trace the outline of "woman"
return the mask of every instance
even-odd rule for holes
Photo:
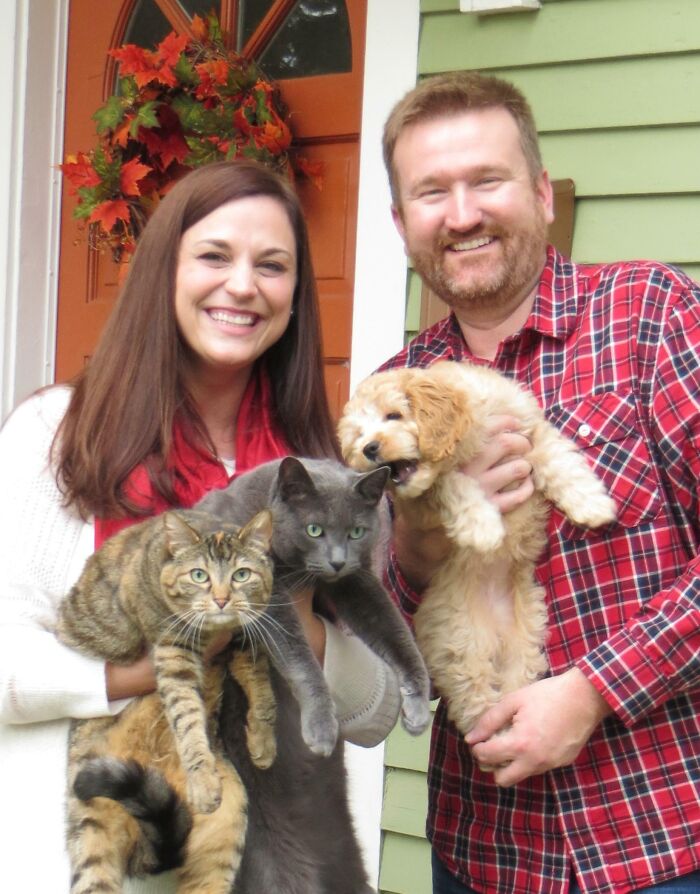
[[[252,161],[213,164],[185,176],[159,206],[142,235],[122,293],[90,363],[70,387],[48,388],[15,410],[0,435],[0,562],[5,578],[0,590],[0,779],[3,882],[11,890],[69,891],[69,870],[64,848],[65,753],[69,719],[118,713],[125,699],[154,690],[154,677],[148,655],[128,668],[100,664],[68,650],[50,632],[57,605],[79,574],[87,555],[117,529],[173,505],[190,506],[211,488],[225,485],[231,475],[288,452],[311,456],[335,456],[334,435],[322,384],[318,310],[305,225],[295,193],[282,178]],[[331,690],[351,722],[341,726],[344,735],[361,744],[373,744],[386,736],[398,713],[398,692],[385,667],[360,643],[320,619],[312,612],[312,593],[299,593],[297,609],[312,647],[324,665]],[[128,884],[125,890],[163,892],[174,890],[171,877],[158,877]]]

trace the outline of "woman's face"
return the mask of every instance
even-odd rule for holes
[[[297,274],[296,240],[284,205],[271,197],[255,196],[232,201],[222,205],[184,232],[181,239],[176,277],[175,310],[179,332],[190,350],[193,375],[215,372],[248,372],[252,364],[282,336],[289,322]]]

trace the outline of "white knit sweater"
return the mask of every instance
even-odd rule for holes
[[[58,603],[80,574],[85,561],[94,548],[94,526],[64,507],[48,462],[49,449],[67,404],[69,389],[59,386],[27,400],[10,416],[0,434],[0,888],[7,891],[60,893],[69,891],[69,869],[65,846],[65,787],[68,720],[117,713],[125,704],[107,702],[103,664],[82,656],[60,644],[50,632]],[[387,735],[398,716],[399,694],[395,677],[359,640],[328,624],[324,671],[337,706],[343,736],[356,744],[374,745]],[[172,873],[125,885],[125,891],[159,894],[175,891]]]

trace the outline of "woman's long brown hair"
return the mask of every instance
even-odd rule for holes
[[[209,164],[186,175],[162,201],[141,235],[125,284],[88,366],[74,380],[71,400],[54,445],[58,481],[68,504],[75,504],[81,512],[106,517],[140,514],[124,495],[123,485],[131,470],[145,461],[155,489],[172,503],[175,497],[165,463],[170,448],[175,417],[181,418],[209,448],[210,441],[184,383],[184,346],[177,330],[174,307],[176,273],[181,236],[185,231],[224,203],[254,196],[272,197],[283,205],[295,234],[297,253],[297,280],[293,301],[294,313],[282,337],[261,359],[268,372],[272,388],[276,422],[294,453],[305,456],[338,456],[337,447],[323,382],[320,318],[305,221],[296,194],[289,183],[269,169],[251,160]]]

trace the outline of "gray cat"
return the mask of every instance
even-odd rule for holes
[[[300,706],[302,738],[315,754],[330,755],[336,743],[338,730],[333,704],[318,662],[314,658],[291,603],[294,589],[311,585],[320,604],[344,623],[397,673],[402,697],[402,723],[410,734],[420,734],[429,723],[429,680],[425,666],[407,626],[372,569],[372,552],[378,533],[378,507],[389,472],[385,467],[359,474],[332,460],[284,458],[263,465],[233,481],[227,488],[210,493],[194,507],[226,523],[239,525],[266,507],[274,517],[271,550],[275,566],[273,592],[267,611],[267,649],[270,660],[287,683]]]

